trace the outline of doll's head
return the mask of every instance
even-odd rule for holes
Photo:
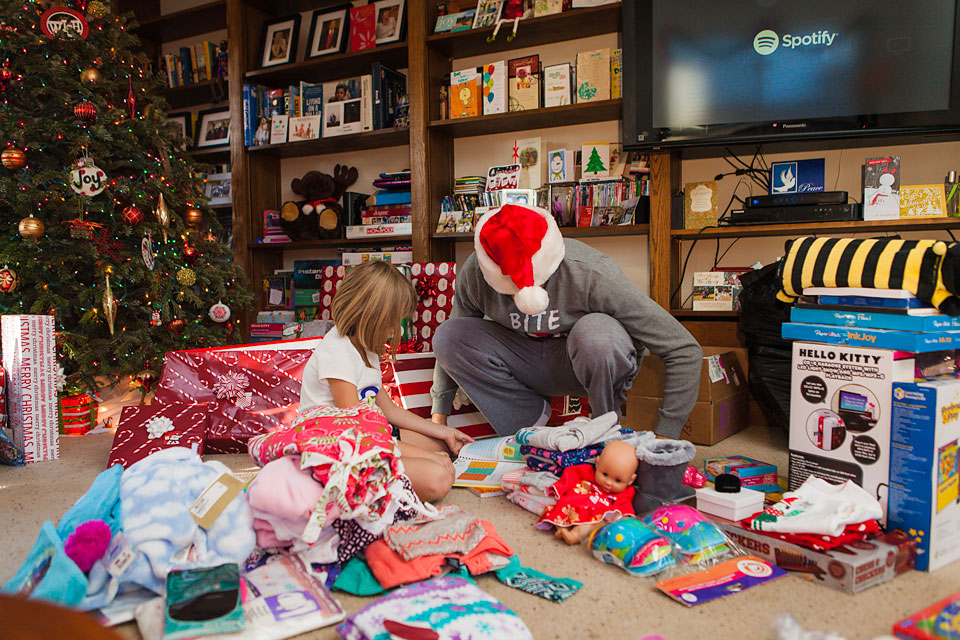
[[[636,477],[636,471],[638,464],[635,448],[626,442],[622,441],[612,441],[606,445],[603,451],[598,458],[596,464],[595,482],[605,491],[612,494],[618,494],[632,484]]]

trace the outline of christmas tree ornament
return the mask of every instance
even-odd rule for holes
[[[95,120],[97,115],[97,108],[95,104],[87,100],[83,100],[74,106],[74,112],[76,117],[82,121],[87,122],[91,122]]]
[[[145,234],[141,242],[141,254],[145,265],[149,270],[153,271],[155,267],[155,263],[153,251],[152,236],[151,234]]]
[[[184,286],[193,286],[196,282],[196,274],[191,268],[180,268],[176,274],[176,278],[179,283]]]
[[[157,380],[157,373],[149,369],[140,372],[136,374],[135,379],[143,388],[145,393],[149,393]]]
[[[128,91],[124,101],[126,105],[130,119],[135,119],[136,115],[136,96],[132,84],[132,76],[128,76]]]
[[[100,235],[105,231],[105,227],[97,223],[88,221],[78,218],[64,223],[70,226],[70,238],[84,240],[91,240]]]
[[[200,254],[198,250],[193,247],[189,245],[185,245],[183,253],[183,258],[188,264],[193,265],[196,261]]]
[[[121,215],[122,220],[128,224],[136,226],[142,223],[144,219],[144,216],[141,210],[135,205],[131,204],[124,208]]]
[[[86,19],[79,11],[66,7],[58,6],[46,10],[40,17],[40,24],[41,30],[47,37],[52,39],[61,36],[65,38],[77,38],[86,39],[89,34],[89,28]]]
[[[86,11],[87,15],[95,20],[99,20],[105,17],[108,12],[108,8],[104,3],[97,0],[93,0],[89,2]]]
[[[193,207],[186,208],[184,215],[184,221],[190,226],[196,226],[202,221],[203,215],[201,210],[197,208]]]
[[[10,68],[10,62],[8,58],[0,66],[0,90],[5,91],[14,76],[13,72]]]
[[[186,320],[182,318],[178,318],[170,321],[166,325],[169,330],[178,336],[180,336],[182,331],[186,324]]]
[[[234,323],[228,321],[225,325],[225,329],[226,337],[228,340],[232,337],[235,327]]]
[[[95,165],[93,160],[88,157],[83,157],[74,162],[74,168],[70,171],[71,185],[72,189],[78,194],[90,197],[96,196],[106,188],[107,182],[107,177],[104,171]]]
[[[28,239],[38,239],[44,235],[45,231],[45,226],[42,221],[36,218],[31,213],[31,215],[21,220],[18,225],[18,230],[21,236]]]
[[[17,289],[20,283],[20,279],[17,273],[12,269],[5,265],[0,271],[0,293],[12,293]]]
[[[13,147],[9,147],[0,154],[0,164],[11,170],[17,170],[22,168],[25,166],[26,162],[25,152],[23,150]]]
[[[159,195],[157,207],[155,212],[157,218],[161,224],[161,231],[163,235],[164,244],[167,240],[167,229],[170,225],[171,219],[169,210],[166,204],[162,193]]]
[[[89,0],[74,0],[74,4],[77,10],[82,12],[87,11],[87,8]]]
[[[108,273],[105,277],[105,289],[102,298],[102,306],[104,314],[111,336],[113,336],[115,331],[115,321],[117,313],[118,304],[114,297],[110,284],[110,277]]]
[[[98,69],[91,67],[84,70],[81,74],[81,81],[92,84],[99,82],[100,78],[100,73]]]
[[[221,302],[223,301],[219,301],[211,306],[208,313],[209,316],[214,322],[223,323],[230,319],[231,315],[231,311],[228,305]]]

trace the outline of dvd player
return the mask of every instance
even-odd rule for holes
[[[844,191],[825,191],[821,192],[810,192],[751,196],[744,201],[745,208],[763,208],[801,205],[823,205],[846,204],[848,199],[848,193]]]
[[[768,207],[731,210],[729,217],[723,221],[728,225],[747,225],[793,223],[825,222],[832,221],[853,221],[862,219],[860,203],[843,204],[803,205],[780,207]]]

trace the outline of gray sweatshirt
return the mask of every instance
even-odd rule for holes
[[[567,333],[580,318],[590,313],[604,313],[619,321],[640,349],[645,347],[665,361],[664,397],[656,432],[662,436],[678,437],[696,401],[702,360],[702,350],[694,338],[672,315],[639,291],[610,257],[577,240],[565,239],[565,257],[556,271],[543,286],[550,299],[548,310],[530,317],[518,310],[511,296],[498,293],[487,284],[477,263],[476,254],[472,254],[458,271],[451,317],[486,317],[503,326],[524,334],[548,334]],[[432,391],[434,413],[450,414],[456,383],[437,365]]]

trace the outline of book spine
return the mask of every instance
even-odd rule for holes
[[[189,47],[180,47],[180,55],[183,72],[182,77],[185,84],[194,84],[192,57],[192,49]]]
[[[361,97],[362,115],[361,122],[363,131],[371,131],[373,126],[372,76],[368,74],[361,77]]]
[[[820,295],[817,300],[822,304],[826,304],[850,306],[880,307],[899,308],[921,308],[930,306],[917,299],[906,299],[854,296],[836,296]]]
[[[256,126],[254,111],[252,101],[252,86],[244,83],[242,92],[243,100],[244,141],[244,146],[252,146],[254,141],[254,133]]]
[[[375,225],[366,225],[350,226],[346,227],[346,236],[348,239],[357,238],[364,238],[385,237],[403,235],[408,235],[412,233],[412,227],[411,223],[399,223],[397,224]]]
[[[372,98],[373,102],[372,115],[372,125],[374,130],[378,130],[384,127],[383,107],[384,103],[383,95],[385,79],[382,66],[378,61],[372,64],[371,74],[372,80]]]
[[[398,205],[411,204],[411,192],[407,191],[403,192],[381,192],[373,195],[367,202],[371,205]]]
[[[200,42],[195,43],[193,48],[194,52],[194,58],[196,63],[195,70],[195,74],[198,82],[206,82],[209,78],[205,62],[205,54],[203,44]]]
[[[175,66],[172,54],[164,54],[164,64],[167,75],[168,85],[171,88],[176,86],[175,77]]]

